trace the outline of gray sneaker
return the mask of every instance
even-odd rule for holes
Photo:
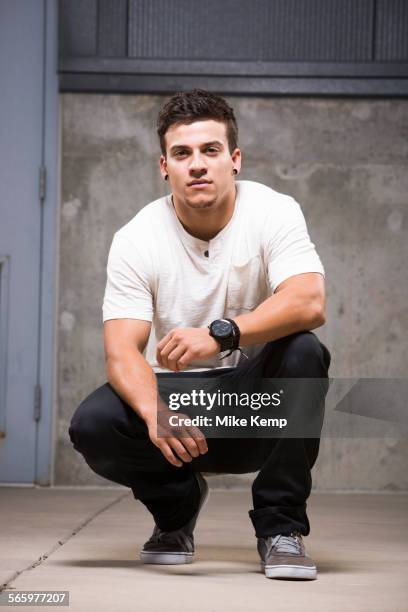
[[[187,524],[176,530],[167,532],[162,530],[156,525],[150,539],[145,543],[140,555],[141,562],[147,564],[183,564],[192,563],[194,556],[194,538],[193,533],[199,514],[208,498],[209,494],[209,489],[207,483],[201,474],[199,472],[194,473],[200,488],[200,501],[198,509],[196,513]]]
[[[317,570],[315,565],[311,558],[306,555],[305,549],[301,534],[295,532],[287,536],[281,535],[265,538],[258,538],[258,551],[260,555],[263,569],[267,578],[282,578],[310,580],[316,579],[317,575]]]

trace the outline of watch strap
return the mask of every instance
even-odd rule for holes
[[[238,349],[239,348],[240,338],[240,330],[238,326],[235,322],[234,320],[230,319],[227,318],[226,320],[231,323],[233,332],[232,335],[232,340],[231,347],[227,347],[229,348],[233,351]]]

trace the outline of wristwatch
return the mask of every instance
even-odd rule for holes
[[[231,319],[216,319],[208,326],[210,335],[220,344],[220,352],[230,351],[227,356],[239,348],[240,336],[240,331],[238,325]]]

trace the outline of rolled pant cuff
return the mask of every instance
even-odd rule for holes
[[[256,536],[264,538],[279,535],[288,535],[293,532],[297,531],[303,535],[308,535],[310,531],[310,527],[306,512],[306,504],[299,506],[274,506],[266,507],[255,510],[250,510],[248,513],[255,530]]]

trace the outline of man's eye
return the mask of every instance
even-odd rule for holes
[[[208,147],[207,150],[207,152],[212,153],[217,153],[218,151],[219,150],[215,147]]]
[[[185,155],[186,155],[186,151],[180,150],[181,151],[177,151],[175,154],[176,157],[181,157]]]

